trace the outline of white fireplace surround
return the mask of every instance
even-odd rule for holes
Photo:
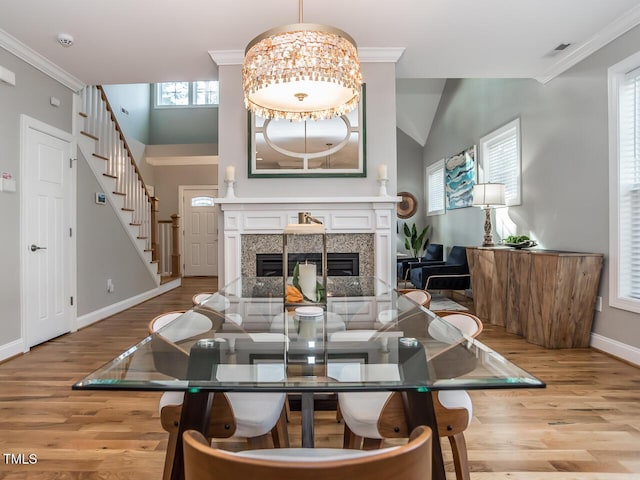
[[[395,285],[396,269],[396,205],[402,198],[394,196],[373,196],[369,197],[259,198],[222,198],[216,199],[222,210],[218,223],[223,232],[222,243],[219,247],[219,258],[223,260],[218,282],[223,285],[241,276],[241,236],[245,234],[281,234],[287,224],[298,222],[298,212],[307,211],[314,217],[323,222],[327,233],[370,233],[374,234],[375,254],[375,276],[390,285]]]

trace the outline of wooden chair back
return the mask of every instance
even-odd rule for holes
[[[409,434],[404,405],[404,403],[401,392],[394,392],[388,399],[383,408],[378,420],[378,429],[381,435],[385,438],[407,438]],[[447,437],[455,435],[462,432],[467,428],[469,420],[468,411],[464,408],[446,408],[440,403],[437,392],[432,392],[432,396],[436,418],[439,437]]]
[[[472,338],[476,338],[483,331],[483,325],[481,320],[477,316],[467,312],[461,311],[438,310],[433,312],[437,315],[443,317],[453,316],[449,319],[445,319],[462,331],[464,333],[468,335]]]
[[[198,305],[203,301],[213,294],[215,292],[201,292],[194,294],[192,297],[192,303],[194,306]]]
[[[333,459],[314,458],[314,449],[306,449],[304,460],[297,457],[294,461],[280,457],[271,459],[243,457],[235,453],[211,448],[204,437],[198,432],[189,429],[183,436],[185,471],[185,480],[201,480],[225,478],[236,478],[268,480],[281,480],[285,479],[306,480],[431,480],[432,433],[428,427],[416,427],[408,443],[399,447],[353,458]],[[278,454],[288,452],[281,450]]]
[[[431,301],[431,294],[425,290],[417,289],[399,289],[398,292],[400,295],[410,299],[412,301],[426,308],[429,308]]]

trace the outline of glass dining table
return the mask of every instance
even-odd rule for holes
[[[207,409],[215,392],[282,392],[301,396],[302,447],[314,447],[314,395],[320,393],[380,391],[402,392],[409,428],[424,424],[437,431],[431,392],[443,390],[542,388],[544,383],[477,340],[466,335],[440,316],[399,293],[392,287],[372,277],[329,277],[317,303],[287,301],[282,277],[245,277],[237,279],[72,386],[78,390],[149,391],[178,391],[184,394],[171,478],[180,480],[184,476],[181,435],[187,429],[205,431],[208,420]],[[439,441],[433,443],[433,479],[444,480],[446,475]]]

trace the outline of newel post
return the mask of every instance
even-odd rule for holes
[[[180,216],[176,214],[171,215],[172,225],[172,276],[177,277],[181,276],[180,244]]]
[[[151,239],[152,261],[158,261],[159,252],[158,233],[158,222],[159,200],[156,196],[150,198],[151,204]]]

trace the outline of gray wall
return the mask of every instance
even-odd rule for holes
[[[217,165],[186,165],[184,166],[160,166],[154,167],[155,189],[155,194],[159,199],[159,212],[158,216],[159,220],[170,220],[171,214],[178,214],[179,210],[178,203],[178,186],[183,185],[217,185]]]
[[[99,205],[95,203],[95,193],[103,191],[82,154],[78,151],[77,190],[77,263],[78,281],[77,304],[78,316],[87,314],[157,287],[111,205]],[[107,279],[112,279],[115,289],[113,293],[107,293]]]
[[[522,206],[508,208],[508,216],[517,225],[518,233],[535,236],[543,248],[609,254],[608,229],[609,224],[607,68],[639,50],[640,42],[640,28],[636,27],[544,86],[533,80],[448,80],[426,145],[424,158],[427,165],[477,142],[480,137],[516,117],[521,117],[523,196]],[[608,307],[609,283],[606,261],[599,290],[604,300],[603,312],[596,314],[594,332],[634,347],[640,347],[640,315]],[[455,244],[478,245],[482,241],[483,212],[475,207],[446,212],[445,216],[433,217],[435,238],[448,246]]]
[[[150,134],[148,144],[178,144],[201,143],[218,143],[218,108],[214,107],[182,108],[157,108],[151,107],[149,120]],[[150,94],[153,95],[153,87]]]
[[[415,196],[418,201],[418,208],[414,216],[404,220],[398,219],[400,229],[399,234],[397,239],[398,251],[407,251],[404,247],[404,236],[402,233],[402,225],[406,222],[410,224],[415,223],[420,231],[428,222],[426,216],[426,203],[424,200],[424,178],[423,147],[411,137],[401,130],[397,128],[397,190],[410,192]],[[429,238],[433,235],[430,227]]]
[[[2,307],[0,317],[0,351],[4,345],[21,338],[20,309],[20,210],[21,181],[20,174],[20,115],[24,114],[67,132],[71,132],[72,110],[72,94],[70,90],[1,48],[0,51],[0,65],[16,73],[16,87],[0,82],[0,172],[10,173],[17,181],[17,193],[0,192],[0,216],[2,223],[0,231],[0,303]],[[50,96],[55,96],[62,102],[57,108],[50,105]]]
[[[130,85],[105,85],[104,89],[110,104],[115,114],[119,124],[126,136],[128,141],[133,138],[144,144],[149,144],[150,105],[149,101],[151,88],[149,84],[132,84]],[[123,107],[128,111],[128,115],[121,112]]]
[[[241,66],[221,66],[219,70],[220,86],[219,171],[223,173],[228,165],[234,165],[236,169],[236,181],[235,192],[237,197],[267,197],[272,196],[293,197],[369,196],[378,194],[377,169],[380,164],[387,164],[389,177],[388,190],[393,195],[396,190],[395,63],[362,63],[363,79],[366,83],[366,124],[367,178],[248,178],[247,151],[247,114],[243,102],[241,74]],[[219,194],[224,195],[224,187]]]

